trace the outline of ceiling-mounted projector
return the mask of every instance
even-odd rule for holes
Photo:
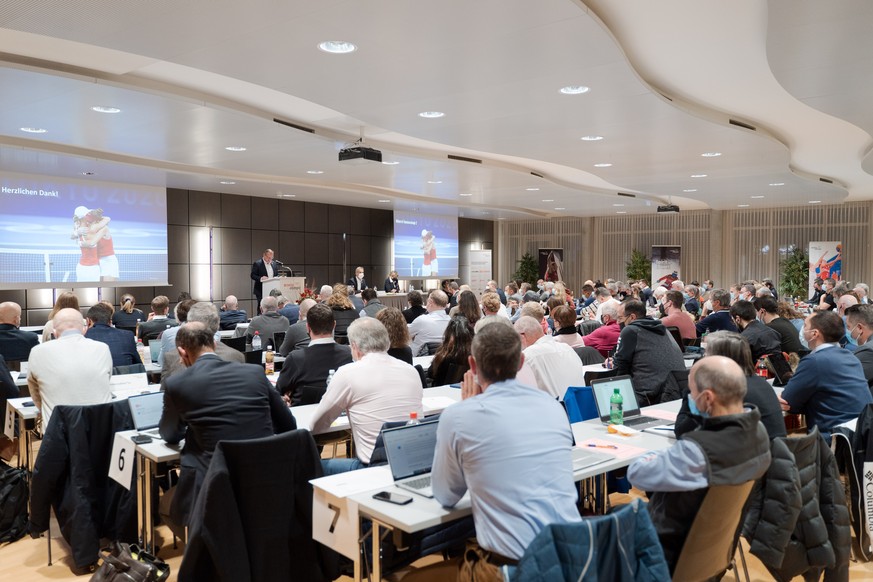
[[[657,207],[657,213],[679,213],[680,211],[679,206],[672,204],[667,205],[661,205]]]
[[[382,152],[376,149],[359,145],[345,148],[340,150],[338,158],[339,162],[356,162],[361,163],[369,161],[380,163],[382,162]]]

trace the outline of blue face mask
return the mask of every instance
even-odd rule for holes
[[[736,298],[736,294],[732,292],[731,291],[730,296],[731,302],[733,303]]]
[[[702,412],[698,408],[695,400],[689,392],[687,399],[690,411],[693,415],[700,416],[704,418],[709,418],[709,413]]]
[[[683,298],[687,301],[691,297],[689,293],[683,292]]]

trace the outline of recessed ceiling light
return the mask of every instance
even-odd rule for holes
[[[542,199],[542,202],[554,202],[554,199]]]
[[[538,191],[541,189],[537,187],[529,187],[531,188],[526,188],[526,191]]]
[[[750,206],[749,204],[739,204],[738,207],[741,208],[746,208]]]
[[[357,46],[351,42],[343,41],[324,41],[318,44],[318,48],[325,52],[333,54],[347,54],[357,50]]]
[[[323,174],[324,172],[320,170],[307,170],[307,174],[318,175]]]
[[[689,177],[694,178],[704,178],[708,176],[707,174],[693,174]]]
[[[445,114],[444,112],[436,111],[425,111],[418,114],[418,115],[423,118],[433,119],[434,118],[442,118]]]
[[[121,112],[121,109],[115,107],[99,106],[90,107],[94,112],[113,114]]]
[[[85,176],[91,176],[95,175],[95,172],[89,171],[84,171],[80,173]]]
[[[753,195],[749,197],[752,199],[762,199],[766,197],[763,195]]]
[[[811,200],[810,199],[809,204],[817,204],[821,203],[821,200]]]
[[[385,165],[398,165],[399,163],[399,161],[383,161],[382,164]]]
[[[583,141],[599,141],[604,139],[604,137],[599,135],[587,135],[580,138]]]
[[[688,193],[696,192],[699,190],[695,189],[683,189],[683,192]]]
[[[481,212],[482,215],[489,215],[492,213],[485,211]]]
[[[624,207],[625,205],[621,203],[614,203],[613,206],[616,207]]]
[[[440,184],[443,182],[440,180],[428,180],[427,183],[430,184]]]
[[[722,153],[720,152],[705,152],[700,155],[703,157],[711,158],[714,157],[718,157],[722,155]]]
[[[556,207],[555,210],[558,211],[566,210],[566,208],[564,207]]]
[[[381,199],[377,201],[380,203],[389,203],[392,201],[389,199]]]
[[[504,217],[498,217],[497,220],[506,220],[506,218]]]
[[[568,95],[575,95],[587,93],[590,89],[588,86],[565,86],[560,89],[560,93]]]
[[[279,194],[283,197],[290,198],[296,197],[296,195],[294,194]]]
[[[596,163],[598,164],[594,164],[594,167],[603,168],[610,167],[614,164],[610,163]]]
[[[225,180],[219,182],[221,183],[219,184],[229,185],[233,185],[237,183],[235,181]]]
[[[770,183],[769,186],[777,187],[778,186],[784,186],[784,182],[777,182],[775,183]]]
[[[43,128],[27,127],[22,127],[21,126],[20,131],[28,133],[41,134],[45,133],[48,131],[47,130]]]
[[[474,195],[471,193],[460,193],[459,195],[463,197],[470,197]]]
[[[228,151],[235,152],[242,152],[247,150],[247,148],[246,147],[238,146],[228,146],[224,148]]]
[[[616,211],[616,214],[627,214],[627,211]]]

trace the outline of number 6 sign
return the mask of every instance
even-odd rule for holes
[[[116,432],[113,446],[108,476],[130,491],[131,479],[134,465],[132,458],[135,446],[128,437]]]

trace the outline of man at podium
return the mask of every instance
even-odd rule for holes
[[[257,301],[258,306],[263,296],[263,282],[278,275],[279,264],[273,260],[274,254],[273,249],[266,249],[263,254],[262,258],[253,263],[251,271],[251,278],[254,282],[253,287],[253,293]]]

